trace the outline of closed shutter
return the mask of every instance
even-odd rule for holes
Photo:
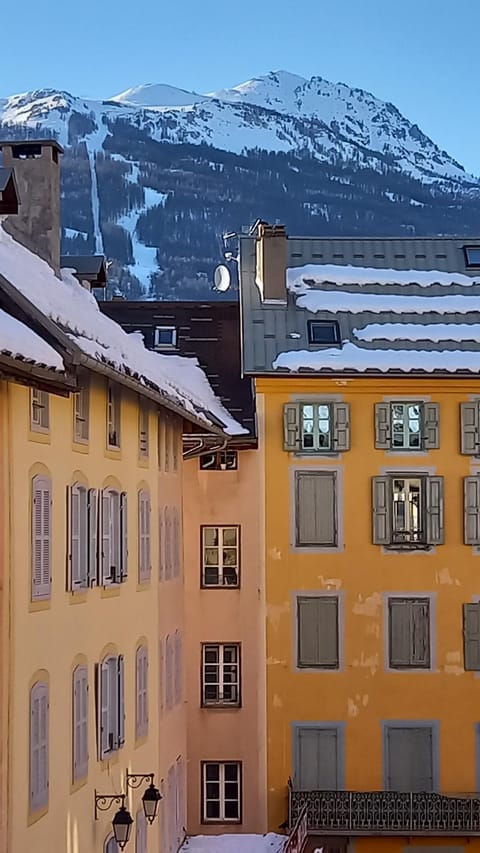
[[[162,581],[164,576],[164,550],[165,546],[164,517],[164,511],[161,506],[159,509],[158,523],[159,531],[159,580]]]
[[[147,648],[141,647],[137,650],[136,657],[136,735],[139,737],[146,735],[148,728],[148,678],[147,672],[148,668],[148,661]]]
[[[182,638],[178,629],[175,633],[175,646],[174,651],[175,663],[174,686],[174,696],[175,704],[179,704],[181,702],[182,692]]]
[[[125,688],[124,684],[125,680],[124,671],[124,658],[121,654],[117,660],[117,664],[118,668],[117,673],[118,697],[117,703],[118,713],[118,745],[121,746],[125,743]]]
[[[290,452],[296,452],[300,450],[301,446],[300,420],[301,416],[301,403],[289,404],[284,405],[283,413],[284,435],[284,440],[283,449]]]
[[[83,666],[79,666],[74,670],[73,677],[73,777],[74,781],[86,776],[88,771],[88,679],[87,668]]]
[[[88,494],[88,582],[89,586],[93,586],[98,583],[98,494],[96,489],[89,489]]]
[[[139,561],[139,580],[141,583],[149,580],[151,572],[150,561],[150,502],[148,493],[144,491],[140,491],[138,497],[138,533],[139,553],[138,557]]]
[[[336,516],[336,472],[308,472],[296,472],[295,476],[296,496],[295,506],[296,514],[296,545],[300,547],[311,547],[320,546],[331,547],[337,545]]]
[[[101,583],[104,584],[112,582],[112,547],[111,534],[112,530],[111,523],[111,519],[112,507],[110,497],[110,492],[104,489],[101,493]]]
[[[342,770],[340,766],[340,750],[339,738],[341,734],[337,728],[329,728],[299,727],[296,731],[296,787],[300,790],[319,791],[324,790],[331,791],[340,790],[342,786]]]
[[[480,671],[480,602],[478,603],[468,603],[463,605],[463,623],[464,645],[464,664],[465,670],[472,671]]]
[[[173,665],[174,661],[173,637],[167,634],[165,647],[166,669],[166,675],[165,679],[166,683],[166,709],[169,710],[173,707],[173,685],[174,669]]]
[[[480,544],[480,475],[464,478],[464,540],[465,544],[474,545]]]
[[[164,641],[162,637],[159,642],[159,704],[160,712],[163,712],[164,708],[165,698],[165,656]]]
[[[43,682],[37,682],[30,691],[30,808],[33,812],[48,805],[49,775],[49,719],[48,685]]]
[[[389,664],[392,668],[415,667],[428,668],[430,664],[430,605],[428,599],[401,599],[391,598],[389,602]]]
[[[42,476],[33,478],[32,485],[32,600],[45,599],[50,598],[51,592],[51,509],[52,505],[51,492],[51,482],[49,478]]]
[[[336,596],[313,597],[302,597],[297,599],[298,641],[298,667],[314,667],[337,668],[339,664],[338,643],[338,600]]]
[[[164,509],[164,517],[165,523],[164,527],[165,543],[165,579],[168,580],[172,578],[172,536],[171,513],[170,507],[166,506]]]
[[[390,403],[377,403],[375,406],[375,447],[378,449],[389,449],[391,445],[391,433],[390,410]]]
[[[386,789],[390,791],[411,792],[430,792],[434,790],[433,767],[433,733],[431,727],[397,727],[391,726],[386,729],[385,755],[386,773]]]
[[[468,455],[478,455],[480,447],[479,426],[479,401],[466,402],[461,404],[461,453]]]
[[[427,544],[433,545],[438,544],[443,544],[444,540],[443,483],[444,477],[433,477],[431,476],[426,478],[425,482],[426,490],[426,530]]]
[[[128,575],[128,501],[126,492],[122,492],[120,496],[120,532],[120,557],[119,576],[120,582],[125,581]]]
[[[135,847],[135,853],[147,853],[147,827],[145,814],[143,809],[139,809],[136,816],[135,823],[136,830]]]
[[[173,577],[180,577],[180,536],[179,513],[178,507],[174,507],[173,510]]]
[[[424,403],[423,408],[424,430],[424,445],[425,449],[438,449],[440,445],[440,423],[439,404],[435,403]]]
[[[333,403],[333,440],[334,450],[341,452],[346,451],[350,449],[350,417],[349,410],[350,408],[348,403]]]
[[[373,529],[372,533],[373,543],[387,545],[391,543],[391,506],[390,477],[372,477],[372,502],[373,514],[372,519]]]

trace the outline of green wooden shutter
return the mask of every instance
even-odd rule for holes
[[[340,732],[334,727],[329,728],[299,727],[296,732],[295,787],[300,790],[314,791],[325,790],[335,791],[341,789],[341,772],[339,756],[339,744]]]
[[[440,445],[440,420],[439,403],[424,403],[423,410],[424,444],[425,449],[437,449]]]
[[[333,440],[334,450],[341,452],[346,451],[350,449],[350,407],[348,403],[334,403],[332,407],[333,411]]]
[[[390,403],[377,403],[375,406],[375,447],[378,449],[389,449],[391,440],[390,406]]]
[[[332,471],[311,472],[299,471],[295,475],[296,544],[299,547],[334,547],[337,543],[336,516],[336,472]]]
[[[299,451],[301,446],[300,437],[300,429],[301,407],[299,402],[294,404],[285,404],[283,411],[284,435],[284,442],[283,446],[284,450],[291,452],[295,452]]]
[[[470,545],[476,545],[480,544],[480,475],[464,477],[464,543]]]
[[[479,430],[479,401],[470,401],[461,404],[461,453],[468,455],[477,455],[480,449]]]
[[[373,529],[372,536],[374,544],[380,544],[387,545],[391,543],[391,499],[390,478],[386,476],[372,478],[372,506],[373,514],[372,521]]]
[[[430,476],[425,478],[426,500],[426,540],[429,545],[443,544],[444,540],[444,522],[443,495],[444,489],[443,485],[444,477]]]
[[[465,670],[480,671],[480,602],[476,603],[468,603],[463,605],[463,622],[464,644],[464,664]]]

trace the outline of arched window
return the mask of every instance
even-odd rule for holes
[[[49,599],[51,594],[51,554],[52,550],[51,533],[51,524],[52,490],[51,481],[46,475],[33,477],[32,484],[32,587],[31,593],[33,600],[42,600]]]
[[[29,771],[30,783],[30,810],[35,811],[45,808],[48,804],[49,776],[49,711],[48,684],[43,681],[38,681],[32,687],[30,693],[30,742],[29,746],[30,758],[30,767]]]

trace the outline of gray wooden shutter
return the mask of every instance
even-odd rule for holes
[[[439,404],[426,402],[423,406],[424,445],[425,449],[437,449],[440,445],[440,417]]]
[[[479,423],[479,401],[461,402],[461,453],[468,455],[478,455],[480,448]]]
[[[443,544],[444,540],[444,523],[443,519],[444,515],[443,502],[443,477],[430,476],[425,478],[426,498],[426,532],[427,544],[433,545],[438,544]]]
[[[432,791],[434,786],[433,771],[433,733],[431,727],[401,727],[391,726],[386,729],[386,740],[385,744],[386,758],[386,777],[385,781],[387,790],[392,791],[411,792]]]
[[[36,682],[30,692],[30,735],[29,739],[30,753],[30,766],[29,770],[30,784],[30,809],[34,811],[45,807],[48,803],[49,775],[49,714],[48,685],[43,682]]]
[[[108,659],[96,665],[97,734],[97,742],[98,758],[103,759],[109,752],[111,747],[110,740],[110,694],[109,659]]]
[[[160,712],[163,712],[164,708],[165,700],[165,658],[164,641],[162,637],[159,642],[159,682],[158,686],[159,694],[159,704]]]
[[[108,490],[102,490],[101,495],[101,583],[105,584],[111,581],[112,571],[111,567],[112,561],[111,520],[112,507],[111,505],[110,494]]]
[[[375,406],[375,447],[378,449],[389,449],[391,445],[391,421],[390,416],[391,408],[390,403],[377,403]]]
[[[148,653],[146,647],[142,646],[137,649],[136,656],[136,736],[139,737],[146,735],[148,730]]]
[[[128,575],[128,504],[127,493],[122,492],[120,496],[120,531],[120,565],[119,578],[121,582],[125,581]]]
[[[79,666],[75,668],[73,675],[73,780],[86,777],[88,769],[88,678],[87,667],[83,666]]]
[[[389,667],[396,668],[408,667],[411,662],[411,621],[410,602],[400,599],[393,598],[389,600]]]
[[[159,507],[158,523],[159,537],[158,547],[159,551],[159,580],[162,581],[164,576],[164,550],[165,544],[164,540],[165,536],[164,531],[164,519],[163,514],[164,512],[163,507]]]
[[[85,588],[87,584],[87,563],[88,559],[87,546],[88,533],[87,528],[87,490],[82,486],[76,485],[68,489],[69,498],[70,542],[70,589],[73,590]]]
[[[468,545],[476,545],[480,544],[480,475],[464,477],[464,542]]]
[[[333,440],[334,450],[341,452],[346,451],[350,449],[350,407],[348,403],[336,403],[333,403]]]
[[[164,526],[165,546],[165,579],[168,580],[172,578],[172,535],[171,516],[170,507],[165,506],[164,511],[164,518],[165,522]]]
[[[182,688],[182,639],[178,628],[174,636],[174,700],[175,704],[179,704],[181,700]]]
[[[372,536],[374,544],[378,544],[387,545],[391,543],[391,532],[392,528],[391,513],[391,499],[390,478],[386,476],[372,478],[372,503],[373,515],[372,519],[373,527],[373,531]]]
[[[297,739],[296,746],[295,787],[301,790],[315,791],[326,790],[334,791],[341,789],[341,771],[339,757],[339,739],[340,733],[337,728],[298,727],[296,734]]]
[[[88,494],[88,585],[93,586],[98,583],[98,494],[96,489],[89,489]]]
[[[480,602],[475,603],[468,603],[463,605],[463,623],[464,645],[464,664],[465,670],[469,670],[480,671]]]
[[[297,602],[298,649],[298,659],[297,663],[299,667],[314,667],[337,668],[339,664],[338,643],[338,600],[336,596],[298,597]]]
[[[181,561],[180,542],[180,524],[178,507],[174,507],[173,512],[173,546],[174,576],[179,578],[180,574]]]
[[[426,668],[430,667],[430,603],[428,599],[416,599],[411,602],[412,645],[411,656],[411,660],[412,666],[416,666]]]
[[[285,404],[283,411],[284,435],[284,442],[283,446],[284,450],[291,452],[296,452],[300,450],[301,446],[301,432],[300,428],[301,412],[301,403],[295,403],[293,404]]]
[[[296,498],[295,502],[296,520],[296,546],[301,547],[313,547],[320,546],[331,547],[337,545],[337,534],[336,523],[337,519],[336,498],[336,472],[332,471],[313,472],[309,471],[301,471],[295,473]]]
[[[49,478],[42,476],[33,478],[32,485],[32,600],[45,599],[50,598],[51,592],[51,519],[52,513],[51,482]]]
[[[124,674],[124,658],[121,654],[117,659],[118,671],[117,677],[118,679],[118,700],[117,704],[118,712],[118,745],[121,746],[125,743],[125,688],[124,683],[125,679]]]

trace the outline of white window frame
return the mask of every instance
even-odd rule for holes
[[[202,648],[202,707],[220,706],[241,707],[241,693],[240,672],[241,648],[240,643],[203,643]],[[216,687],[216,696],[212,698],[207,697],[207,687]],[[207,662],[207,654],[216,654],[217,661]],[[224,660],[227,652],[232,653],[235,659],[229,662]],[[225,698],[226,688],[231,690],[234,698]],[[207,682],[207,675],[214,675],[216,680]],[[230,674],[232,681],[226,680]]]
[[[121,446],[121,392],[118,386],[112,383],[108,382],[107,387],[107,415],[106,419],[107,439],[107,448],[115,450],[119,450]]]
[[[46,433],[50,430],[50,414],[49,403],[50,395],[45,391],[35,388],[30,388],[30,427],[32,431]]]
[[[240,525],[203,525],[201,529],[201,586],[205,588],[240,588]],[[229,566],[224,564],[222,552],[223,548],[236,549],[236,566]],[[206,558],[206,552],[208,548],[218,548],[218,566],[211,565],[207,567]],[[224,533],[232,530],[236,532],[236,540],[235,545],[223,545],[223,539]],[[217,531],[217,545],[206,545],[206,532],[212,530]],[[214,569],[218,567],[218,579],[216,583],[208,583],[206,577],[207,573],[207,569]],[[228,575],[232,576],[232,569],[235,573],[235,583],[228,583]]]
[[[87,382],[85,386],[73,394],[73,408],[74,430],[74,440],[76,443],[87,444],[89,440],[89,416],[90,394],[89,384]]]
[[[409,401],[392,401],[389,403],[390,413],[390,436],[391,434],[390,445],[392,451],[407,451],[412,452],[424,450],[423,421],[424,423],[424,401],[419,401],[411,400]],[[413,406],[418,407],[419,411],[418,424],[418,436],[419,442],[417,446],[411,446],[409,443],[410,437],[408,407]],[[394,421],[394,406],[400,406],[404,409],[402,418],[403,424],[403,441],[401,445],[395,444]]]
[[[49,797],[49,686],[47,682],[37,681],[30,689],[29,709],[30,714],[29,753],[29,806],[31,813],[48,807]]]
[[[177,346],[177,329],[175,326],[165,325],[156,325],[154,331],[154,349],[160,350],[167,349],[175,349]],[[160,332],[171,332],[171,340],[166,343],[161,343],[159,339],[160,337]]]
[[[238,761],[228,761],[220,762],[204,761],[202,764],[202,823],[241,823],[242,817],[242,764]],[[234,780],[226,780],[226,767],[236,767],[236,773],[237,797],[226,799],[225,794],[226,784],[232,784]],[[219,802],[219,817],[214,817],[208,816],[208,802]],[[237,803],[237,817],[226,817],[226,808],[227,802],[233,802]],[[208,796],[208,784],[218,784],[219,788],[219,798]],[[212,767],[217,768],[217,779],[207,780],[207,770]]]
[[[98,757],[101,761],[116,752],[123,746],[125,739],[125,702],[124,679],[124,659],[122,655],[107,655],[97,667],[97,739]]]
[[[149,458],[149,425],[150,411],[148,406],[144,400],[140,398],[139,403],[139,457],[145,459]]]
[[[336,452],[333,440],[333,405],[328,401],[304,401],[300,403],[300,433],[301,453],[331,453]],[[304,416],[304,411],[306,407],[311,407],[313,411],[311,419],[313,423],[313,433],[305,433],[304,428],[304,423],[306,419]],[[324,433],[319,430],[318,425],[320,419],[319,414],[320,408],[327,409],[327,418],[321,418],[322,421],[328,420],[328,432]],[[305,435],[312,435],[313,443],[312,447],[304,446]],[[328,446],[320,446],[320,437],[324,435],[328,435]]]

